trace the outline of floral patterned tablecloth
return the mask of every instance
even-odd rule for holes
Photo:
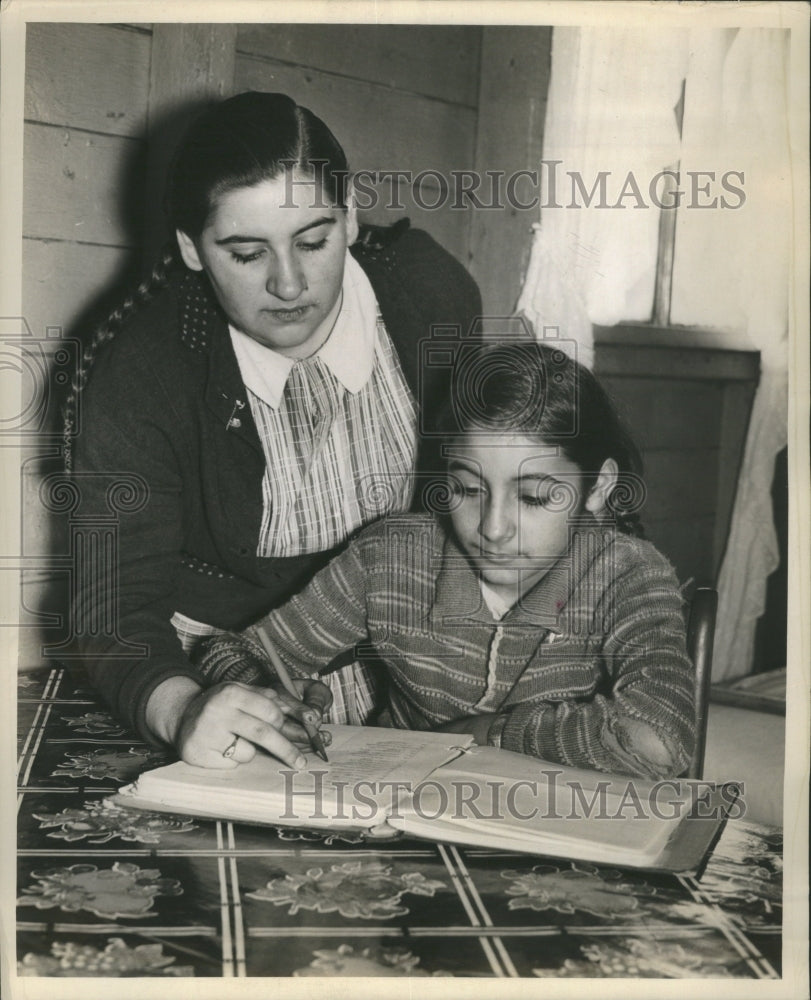
[[[355,835],[266,828],[119,809],[105,800],[143,770],[169,761],[135,739],[98,705],[81,677],[58,666],[21,677],[19,687],[18,971],[21,976],[240,976],[709,977],[779,978],[781,950],[781,832],[731,819],[700,880],[664,876],[409,839],[372,845]]]

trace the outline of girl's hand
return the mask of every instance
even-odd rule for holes
[[[320,681],[309,678],[292,680],[299,695],[297,699],[288,693],[281,683],[274,683],[272,687],[287,716],[282,727],[282,732],[291,742],[310,748],[309,736],[301,723],[306,715],[307,721],[319,728],[324,714],[332,706],[333,696],[329,687]],[[329,732],[322,732],[322,738],[327,746],[331,738]]]
[[[441,732],[467,734],[472,735],[476,744],[483,746],[487,745],[489,729],[498,716],[494,713],[487,713],[457,719],[438,727],[435,731]]]

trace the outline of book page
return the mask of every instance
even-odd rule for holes
[[[391,826],[413,834],[511,850],[523,850],[591,860],[633,864],[653,864],[694,804],[693,784],[686,782],[660,782],[575,769],[502,750],[474,747],[453,762],[437,770],[408,796],[401,796],[389,821]]]
[[[151,807],[173,809],[237,820],[309,826],[369,826],[383,821],[399,787],[413,788],[439,766],[452,759],[473,741],[471,737],[455,734],[425,733],[381,728],[334,725],[325,727],[333,739],[327,749],[329,762],[323,762],[313,752],[307,753],[307,767],[296,772],[264,753],[234,769],[203,769],[181,762],[146,772],[118,794],[132,806],[148,801]]]
[[[324,771],[326,784],[393,781],[420,781],[436,768],[455,758],[472,743],[472,738],[464,735],[408,731],[384,728],[341,726],[324,726],[333,738],[327,750],[329,762],[325,763],[308,753],[308,771]]]

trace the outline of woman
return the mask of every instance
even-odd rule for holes
[[[86,512],[106,515],[108,491],[118,476],[139,477],[144,502],[120,517],[116,579],[98,574],[78,589],[76,616],[90,614],[106,603],[117,603],[117,635],[81,639],[91,679],[115,713],[147,739],[169,742],[186,761],[213,767],[226,757],[246,760],[259,745],[294,767],[303,760],[287,736],[301,735],[279,694],[239,684],[205,689],[187,654],[202,635],[246,624],[299,590],[351,533],[372,519],[410,506],[416,451],[418,402],[433,398],[443,372],[419,371],[419,343],[437,324],[467,331],[480,309],[478,290],[466,271],[425,234],[407,229],[386,240],[360,240],[354,206],[347,194],[347,164],[342,149],[322,121],[284,95],[247,93],[223,102],[201,116],[183,141],[170,174],[167,205],[179,253],[168,253],[149,281],[99,330],[88,349],[68,409],[66,436]],[[304,698],[323,707],[327,699],[316,681]],[[355,722],[359,711],[347,710],[341,715]]]

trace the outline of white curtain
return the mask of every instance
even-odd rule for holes
[[[674,323],[719,328],[726,331],[730,346],[759,350],[762,376],[753,406],[726,551],[719,578],[719,608],[713,679],[718,680],[751,672],[756,624],[765,607],[767,577],[778,567],[779,557],[771,497],[775,458],[787,439],[787,347],[792,213],[788,113],[788,32],[774,29],[733,29],[700,34],[692,39],[685,100],[686,107],[681,158],[683,171],[715,171],[717,177],[728,168],[742,173],[745,202],[733,210],[683,211],[677,217],[671,317]]]
[[[593,354],[592,324],[611,325],[622,320],[649,320],[652,311],[658,239],[658,210],[649,204],[648,181],[678,159],[679,137],[674,108],[679,99],[686,63],[686,28],[664,31],[594,28],[554,28],[552,64],[544,138],[544,162],[557,161],[554,198],[548,183],[544,184],[540,225],[536,226],[528,270],[518,306],[539,331],[545,326],[557,327],[562,339],[576,342],[578,359],[590,366]],[[601,208],[596,195],[589,206],[570,176],[578,175],[588,193],[604,171],[607,196]],[[629,172],[638,183],[647,208],[634,207],[639,203],[630,188],[618,208],[604,206],[617,204]],[[553,169],[550,165],[541,174],[547,182]]]
[[[728,180],[746,194],[738,208],[683,208],[678,212],[671,304],[672,323],[722,329],[730,347],[760,350],[762,374],[752,413],[727,550],[719,580],[720,601],[714,679],[750,672],[756,623],[764,608],[767,577],[778,564],[770,491],[776,453],[786,441],[786,349],[791,217],[787,103],[787,31],[764,29],[554,29],[552,67],[544,143],[544,161],[560,160],[556,197],[562,208],[542,208],[518,308],[537,328],[558,327],[561,339],[575,341],[578,358],[590,365],[593,354],[592,325],[651,319],[657,256],[659,209],[635,209],[631,197],[622,209],[572,208],[568,171],[579,172],[588,191],[601,171],[609,171],[611,192],[632,171],[647,202],[646,181],[664,168],[680,162],[682,190],[692,199],[687,171],[714,171],[709,195],[698,194],[701,203],[723,194],[731,206],[741,199],[721,186],[721,175],[730,170],[744,173]],[[687,79],[681,142],[674,113],[683,78]]]

